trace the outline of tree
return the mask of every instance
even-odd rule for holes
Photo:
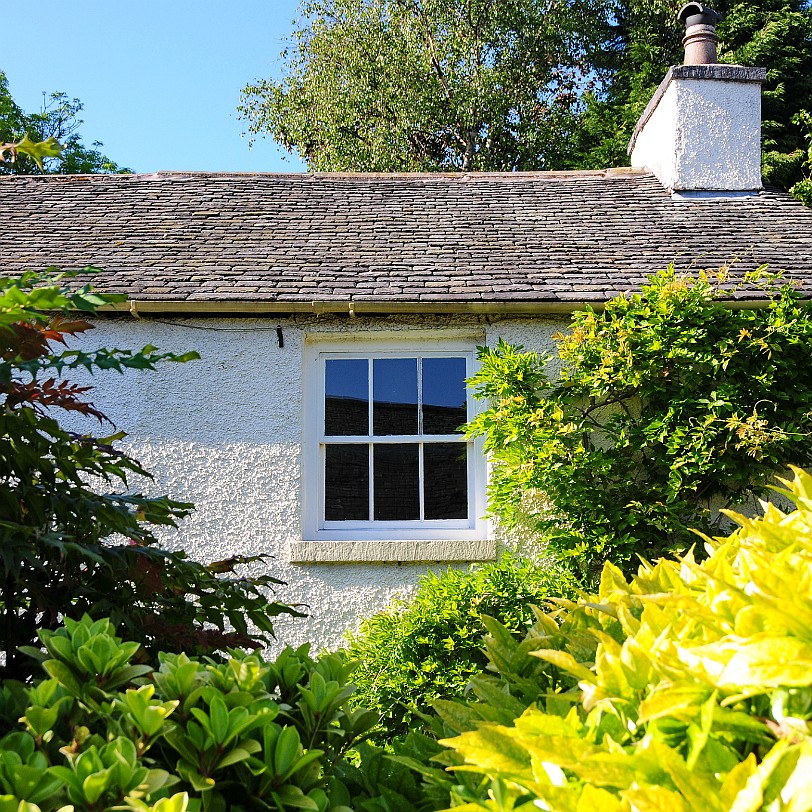
[[[240,111],[252,135],[269,134],[290,151],[296,150],[312,170],[359,171],[511,170],[552,169],[562,164],[562,147],[571,141],[580,88],[589,84],[585,59],[589,40],[596,38],[603,13],[597,0],[563,0],[551,3],[529,0],[312,0],[303,4],[303,23],[294,33],[292,48],[283,53],[285,76],[281,81],[270,79],[245,87]]]
[[[812,313],[792,286],[772,277],[761,277],[772,297],[761,309],[739,310],[724,306],[729,291],[711,275],[679,276],[671,268],[652,277],[641,293],[610,300],[601,314],[588,309],[574,315],[569,331],[556,337],[563,370],[559,381],[548,380],[543,359],[506,344],[481,351],[482,368],[470,382],[489,407],[469,425],[470,434],[487,436],[485,445],[494,463],[489,490],[491,511],[509,526],[529,521],[556,552],[572,559],[587,575],[596,575],[606,559],[633,572],[639,555],[648,560],[694,545],[693,527],[711,534],[725,521],[718,508],[738,507],[764,495],[772,478],[789,464],[807,465],[812,459],[812,373],[808,361],[812,339]]]
[[[586,169],[628,165],[627,147],[635,124],[670,65],[682,63],[682,25],[676,18],[683,0],[616,0],[611,4],[574,0],[543,4],[537,0],[465,0],[309,0],[290,49],[282,53],[284,76],[246,86],[240,111],[252,135],[268,134],[303,158],[312,170],[358,171],[515,170]],[[716,0],[714,7],[724,15],[719,25],[720,61],[769,68],[763,96],[764,174],[768,181],[788,188],[801,179],[805,141],[796,117],[812,100],[812,11],[808,0],[768,0],[755,4]]]
[[[804,159],[801,163],[802,176],[789,190],[792,195],[808,207],[812,207],[812,114],[805,110],[801,110],[794,120],[805,130],[806,147]]]
[[[100,151],[102,143],[94,140],[89,148],[83,142],[78,131],[83,122],[79,115],[83,108],[82,102],[75,98],[71,99],[63,92],[50,93],[40,112],[28,114],[24,112],[11,96],[5,74],[0,70],[0,142],[15,143],[27,136],[32,142],[44,142],[52,138],[64,147],[59,155],[45,157],[40,166],[28,155],[22,154],[13,162],[0,163],[0,174],[105,174],[128,173],[132,170],[120,166]]]
[[[150,345],[139,351],[65,349],[70,338],[93,328],[81,314],[92,314],[101,305],[125,298],[96,293],[51,270],[43,274],[27,272],[18,278],[0,278],[0,643],[6,676],[22,676],[32,664],[18,653],[18,646],[36,644],[38,631],[56,628],[64,617],[110,616],[153,655],[158,649],[206,653],[229,646],[258,646],[273,631],[271,618],[282,613],[300,615],[293,608],[269,600],[267,588],[281,582],[267,575],[248,577],[236,571],[258,558],[236,558],[207,565],[188,560],[182,551],[172,552],[158,547],[157,528],[174,525],[191,511],[193,505],[132,492],[130,478],[151,476],[137,461],[115,447],[123,436],[87,398],[89,388],[73,384],[62,376],[72,370],[151,370],[159,363],[189,361],[197,355],[160,353]],[[110,428],[105,435],[78,434],[63,427],[56,416],[67,413],[85,415]],[[16,150],[38,158],[42,151],[17,143]],[[248,623],[253,623],[260,633],[249,632]]]
[[[756,4],[722,0],[714,0],[712,6],[723,15],[719,25],[719,62],[768,67],[762,98],[763,116],[763,169],[766,180],[787,189],[801,178],[804,156],[804,131],[796,115],[812,101],[812,8],[807,0],[765,0]],[[683,56],[681,40],[685,30],[676,17],[683,0],[620,0],[615,4],[614,17],[603,47],[595,50],[595,68],[602,77],[594,92],[586,94],[584,110],[568,164],[574,168],[599,168],[629,163],[626,149],[634,127],[669,65],[681,64]]]

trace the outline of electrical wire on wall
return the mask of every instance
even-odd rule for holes
[[[269,327],[233,328],[196,325],[188,324],[183,322],[154,318],[149,318],[148,321],[176,327],[195,330],[221,332],[253,333],[263,331],[275,331],[277,336],[277,341],[279,348],[284,348],[284,338],[281,326]]]

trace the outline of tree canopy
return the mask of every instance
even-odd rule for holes
[[[6,75],[0,70],[0,143],[17,143],[27,135],[32,142],[44,142],[52,138],[64,147],[59,155],[45,158],[40,165],[23,152],[16,156],[14,161],[0,162],[0,174],[114,174],[131,172],[128,168],[120,166],[101,152],[102,143],[94,140],[89,147],[85,145],[79,132],[83,121],[79,116],[84,106],[81,101],[62,92],[53,92],[48,95],[40,112],[26,113],[15,101],[10,92]]]
[[[626,149],[634,124],[670,65],[682,62],[682,27],[675,17],[683,0],[614,0],[610,5],[592,0],[504,0],[305,0],[290,45],[282,54],[282,78],[257,81],[244,88],[240,111],[252,136],[269,135],[318,171],[377,171],[530,170],[598,168],[628,164]],[[755,4],[717,0],[712,4],[721,14],[719,61],[769,68],[763,97],[765,177],[787,188],[802,177],[804,133],[797,116],[812,104],[812,12],[808,0],[768,0]]]
[[[575,106],[586,79],[586,48],[602,14],[596,0],[564,0],[552,3],[530,0],[312,0],[303,4],[301,24],[294,33],[291,47],[283,53],[285,76],[280,82],[270,79],[245,87],[240,111],[253,135],[269,134],[291,151],[297,150],[311,169],[349,171],[516,170],[555,168],[564,160],[560,148],[571,140]]]

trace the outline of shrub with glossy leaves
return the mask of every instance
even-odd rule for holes
[[[346,706],[354,688],[347,681],[354,665],[340,653],[311,658],[306,647],[285,649],[274,661],[235,650],[226,662],[191,658],[183,654],[160,654],[160,668],[134,663],[140,645],[120,639],[108,619],[93,620],[87,616],[40,635],[44,650],[32,649],[47,677],[27,687],[7,680],[1,690],[3,717],[16,718],[0,741],[0,811],[51,812],[72,806],[79,812],[128,809],[138,812],[179,812],[203,810],[306,810],[310,812],[348,812],[348,790],[333,774],[351,747],[363,738],[378,718],[374,712]]]

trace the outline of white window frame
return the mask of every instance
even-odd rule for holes
[[[477,368],[476,341],[459,338],[438,338],[437,331],[420,338],[408,337],[394,333],[383,338],[379,336],[307,337],[305,348],[303,446],[303,540],[308,541],[360,541],[457,540],[462,541],[487,539],[488,523],[483,517],[486,511],[485,491],[487,468],[481,439],[460,441],[467,447],[468,477],[468,519],[393,521],[324,521],[324,447],[325,360],[335,358],[465,357],[466,361],[466,377],[473,375]],[[417,435],[377,437],[375,443],[414,443]],[[478,404],[467,390],[466,397],[469,421],[474,415]],[[368,438],[340,437],[337,442],[367,442]],[[449,441],[449,435],[428,435],[433,442]]]

